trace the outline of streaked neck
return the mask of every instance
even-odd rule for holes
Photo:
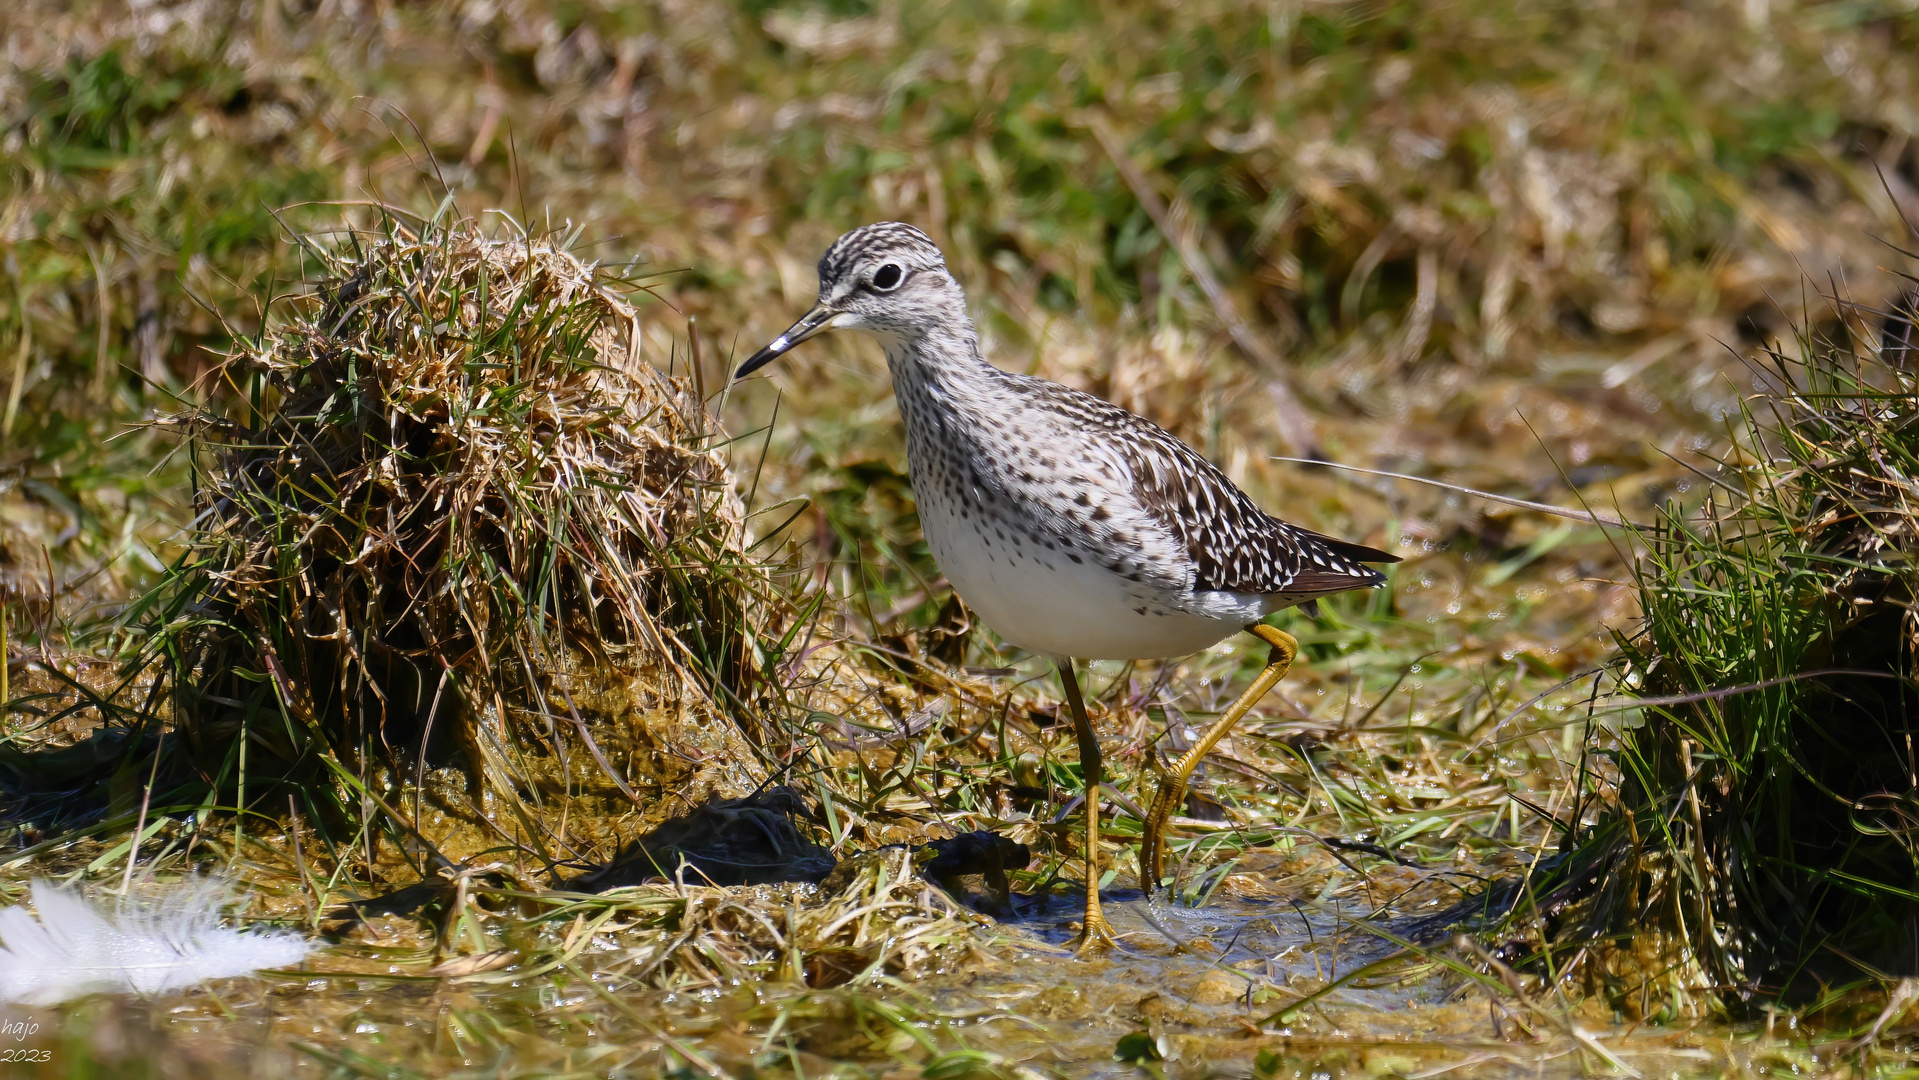
[[[916,335],[885,335],[880,337],[897,393],[909,393],[919,390],[937,393],[942,389],[957,390],[975,385],[999,373],[981,356],[976,333],[969,319],[963,318],[935,323]]]

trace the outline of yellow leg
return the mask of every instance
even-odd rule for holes
[[[1146,821],[1140,854],[1141,888],[1150,896],[1162,884],[1165,856],[1164,827],[1184,797],[1190,776],[1204,757],[1287,673],[1297,653],[1298,642],[1285,632],[1263,624],[1253,624],[1247,630],[1271,646],[1266,668],[1195,745],[1163,776]]]
[[[1099,891],[1098,851],[1099,847],[1099,786],[1102,776],[1102,753],[1086,712],[1081,691],[1074,673],[1072,660],[1059,662],[1059,670],[1073,721],[1085,783],[1083,807],[1085,814],[1085,872],[1086,906],[1082,932],[1074,947],[1077,954],[1083,954],[1116,944],[1115,937],[1101,910]]]

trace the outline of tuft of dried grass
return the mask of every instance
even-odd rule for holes
[[[247,804],[285,808],[284,780],[305,798],[329,789],[336,802],[313,809],[334,822],[363,819],[347,808],[412,797],[416,819],[426,771],[455,764],[466,773],[470,821],[508,810],[518,836],[552,861],[569,845],[559,814],[570,810],[574,834],[638,807],[662,817],[701,792],[748,790],[764,776],[718,687],[736,681],[745,647],[741,578],[757,572],[742,553],[742,507],[696,394],[640,359],[641,315],[601,272],[542,236],[484,234],[472,220],[411,218],[382,209],[379,232],[350,232],[338,246],[303,240],[316,284],[286,302],[286,317],[238,346],[218,371],[226,403],[173,418],[193,445],[200,476],[188,551],[138,610],[194,774]]]
[[[556,969],[587,955],[595,978],[610,986],[684,990],[765,982],[820,989],[893,977],[913,979],[952,971],[983,944],[972,928],[984,922],[918,873],[913,850],[892,847],[852,859],[823,886],[789,883],[730,888],[673,882],[629,886],[586,898],[575,894],[538,894],[531,899],[546,906],[528,925],[556,930],[557,946],[545,963]],[[618,945],[612,952],[590,949],[596,939]],[[516,979],[539,973],[537,963],[515,975]]]

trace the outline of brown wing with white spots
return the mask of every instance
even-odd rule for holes
[[[1137,499],[1148,513],[1182,542],[1195,570],[1193,589],[1304,596],[1379,586],[1385,577],[1365,563],[1394,563],[1399,558],[1386,552],[1331,538],[1280,520],[1265,513],[1211,462],[1159,426],[1101,399],[1051,383],[1032,380],[1046,406],[1079,422],[1122,455],[1131,471]]]

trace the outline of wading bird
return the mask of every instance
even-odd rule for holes
[[[1164,774],[1144,827],[1140,884],[1150,893],[1163,879],[1164,828],[1200,759],[1283,677],[1298,651],[1293,637],[1260,621],[1274,612],[1330,594],[1380,585],[1384,576],[1364,564],[1396,562],[1391,554],[1324,536],[1269,516],[1205,458],[1156,424],[1103,400],[1050,381],[1001,371],[983,359],[962,292],[935,244],[916,227],[890,221],[857,228],[836,240],[819,262],[819,296],[814,308],[738,368],[740,379],[829,328],[858,330],[875,337],[884,348],[905,427],[911,480],[925,537],[944,575],[960,595],[1004,640],[1056,662],[1072,717],[1085,781],[1086,906],[1080,951],[1113,941],[1100,907],[1097,860],[1102,757],[1075,674],[1074,660],[1173,658],[1198,652],[1243,629],[1271,648],[1265,669],[1197,743]]]

